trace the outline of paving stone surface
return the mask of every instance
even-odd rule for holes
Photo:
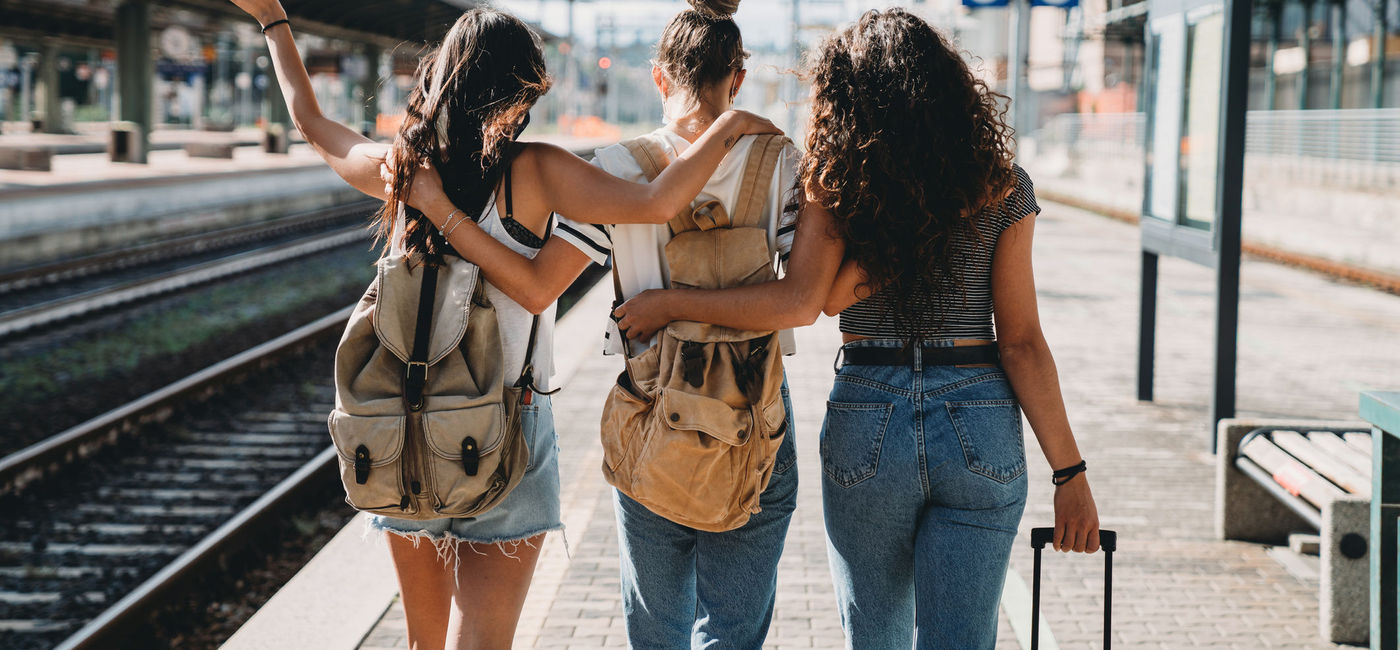
[[[1104,527],[1120,531],[1120,547],[1115,567],[1114,646],[1118,648],[1331,648],[1318,636],[1315,558],[1291,573],[1262,546],[1215,540],[1212,527],[1213,459],[1207,448],[1213,330],[1213,271],[1184,261],[1164,259],[1161,268],[1156,402],[1138,402],[1135,395],[1138,270],[1138,234],[1136,228],[1048,202],[1038,225],[1035,259],[1043,325],[1057,360],[1069,413],[1087,460]],[[1400,298],[1268,263],[1247,261],[1244,266],[1239,351],[1239,408],[1242,415],[1354,420],[1359,389],[1400,386]],[[571,556],[557,535],[547,542],[518,632],[516,647],[587,649],[625,647],[618,590],[615,526],[609,492],[598,471],[597,423],[604,393],[619,367],[618,359],[590,356],[554,404],[562,452],[563,503]],[[822,521],[817,440],[839,335],[832,319],[799,331],[800,354],[787,363],[796,411],[801,489],[779,576],[780,590],[767,649],[844,647],[829,580]],[[1043,618],[1061,648],[1100,647],[1102,556],[1046,554]],[[1026,436],[1032,491],[1011,567],[1029,585],[1031,573],[1029,528],[1053,522],[1049,471],[1032,435]],[[404,647],[402,613],[396,602],[365,641],[364,648]],[[998,649],[1021,648],[1004,608]],[[556,346],[595,345],[593,341],[560,341]]]

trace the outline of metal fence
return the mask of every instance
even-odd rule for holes
[[[1400,186],[1400,108],[1379,109],[1250,111],[1247,116],[1246,151],[1246,177],[1276,179],[1368,190],[1393,190]],[[1034,156],[1055,156],[1070,164],[1092,161],[1142,165],[1147,124],[1143,113],[1063,114],[1053,117],[1035,135]]]

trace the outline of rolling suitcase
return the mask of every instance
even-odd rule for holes
[[[1034,528],[1031,532],[1031,543],[1034,550],[1034,567],[1032,599],[1031,650],[1039,650],[1039,629],[1041,582],[1041,557],[1043,548],[1053,540],[1054,528]],[[1116,549],[1116,535],[1114,531],[1100,529],[1100,545],[1105,558],[1104,589],[1105,589],[1104,602],[1103,649],[1110,650],[1111,645],[1112,576],[1113,554]]]

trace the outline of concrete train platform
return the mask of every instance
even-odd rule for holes
[[[268,154],[257,146],[235,147],[233,159],[192,158],[183,151],[153,151],[147,164],[111,163],[104,154],[79,154],[55,156],[52,171],[0,171],[0,267],[14,267],[205,230],[238,225],[332,206],[359,199],[361,195],[341,181],[307,144],[293,144],[288,154]],[[558,144],[586,156],[609,142],[590,139],[546,136],[540,139]]]
[[[1117,529],[1114,647],[1171,650],[1194,647],[1315,649],[1336,648],[1318,635],[1317,558],[1276,559],[1283,551],[1256,544],[1218,540],[1212,526],[1214,459],[1207,450],[1212,272],[1185,261],[1163,261],[1156,402],[1135,400],[1138,236],[1137,228],[1046,201],[1037,227],[1036,268],[1044,330],[1058,362],[1069,414],[1086,457],[1103,527]],[[1277,265],[1247,259],[1242,272],[1239,395],[1241,416],[1355,420],[1358,390],[1395,384],[1394,360],[1400,357],[1400,297]],[[558,534],[547,539],[517,634],[516,648],[626,648],[620,601],[615,521],[610,490],[601,477],[597,426],[605,392],[619,369],[619,360],[596,354],[611,290],[605,282],[560,322],[556,351],[565,390],[553,399],[560,445],[563,514],[569,546]],[[374,650],[407,647],[394,577],[382,539],[366,538],[358,517],[226,644],[231,649],[297,646],[313,638],[317,647]],[[780,566],[777,605],[766,649],[844,648],[827,565],[820,494],[822,470],[817,444],[839,336],[832,318],[798,331],[799,355],[786,359],[796,414],[800,478],[799,501]],[[1050,554],[1046,562],[1042,648],[1097,648],[1101,632],[1101,558]],[[1031,491],[1003,597],[998,649],[1029,648],[1030,528],[1054,521],[1049,471],[1028,428],[1026,441]]]

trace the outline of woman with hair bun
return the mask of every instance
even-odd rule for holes
[[[771,480],[759,499],[761,510],[739,528],[725,532],[706,532],[673,522],[615,490],[615,507],[620,539],[622,596],[629,645],[640,649],[713,648],[760,649],[767,634],[776,594],[776,572],[796,499],[797,478],[794,433],[790,428],[777,452]],[[603,265],[611,255],[623,298],[666,286],[667,262],[662,252],[673,235],[666,224],[642,224],[622,211],[600,217],[565,211],[548,243],[533,261],[514,253],[469,224],[456,230],[450,241],[483,269],[494,284],[523,305],[551,303],[592,260]],[[665,28],[657,46],[652,75],[663,102],[665,125],[640,138],[673,161],[688,155],[718,128],[745,79],[746,53],[734,15],[737,0],[691,0],[692,8],[678,13]],[[766,230],[771,255],[785,264],[795,228],[798,151],[789,142],[777,157],[759,225]],[[754,137],[726,140],[732,149],[698,194],[716,198],[733,215]],[[623,144],[598,149],[593,164],[620,179],[642,183],[646,178],[642,167]],[[624,338],[615,333],[605,343],[609,354],[624,353]],[[778,336],[785,354],[794,350],[790,331]],[[652,343],[645,338],[631,345],[631,352],[638,355]],[[793,418],[785,382],[782,390],[788,423]]]
[[[515,141],[528,122],[529,110],[550,85],[539,40],[524,23],[507,13],[479,8],[464,12],[435,49],[422,58],[400,130],[391,148],[374,142],[322,115],[291,33],[287,14],[278,0],[232,0],[262,24],[281,86],[297,128],[333,171],[362,192],[386,201],[374,220],[388,255],[428,265],[481,248],[481,239],[518,260],[535,255],[577,275],[590,259],[563,242],[541,252],[558,212],[580,219],[663,224],[699,192],[741,135],[779,132],[769,121],[738,110],[714,113],[712,127],[650,184],[631,183],[604,172],[558,146]],[[521,425],[531,462],[519,484],[494,508],[477,517],[413,520],[376,516],[371,523],[386,536],[399,581],[410,647],[419,650],[446,648],[509,649],[545,534],[561,529],[556,439],[549,395],[537,393],[523,411]],[[533,358],[533,386],[549,391],[552,362],[552,333],[555,293],[545,299],[508,290],[514,279],[482,264],[488,282],[484,290],[498,317],[507,376],[521,376],[534,314],[541,314]],[[397,171],[383,172],[381,162]]]
[[[1011,137],[997,96],[976,79],[957,50],[923,20],[901,9],[867,12],[856,23],[828,37],[812,57],[812,115],[801,177],[806,196],[786,277],[776,281],[725,290],[674,290],[643,293],[616,310],[624,330],[644,338],[670,321],[698,319],[733,328],[765,330],[812,324],[821,312],[839,316],[843,341],[820,439],[822,489],[829,556],[848,648],[861,650],[954,648],[991,650],[996,645],[997,606],[1028,491],[1021,414],[1030,422],[1054,479],[1055,549],[1091,553],[1099,547],[1097,511],[1062,399],[1055,363],[1041,331],[1031,261],[1032,234],[1039,209],[1029,175],[1012,163]]]

